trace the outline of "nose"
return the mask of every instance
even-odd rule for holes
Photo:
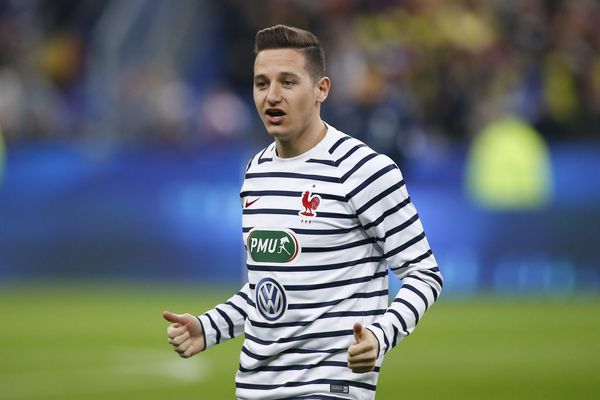
[[[281,93],[277,85],[272,84],[269,87],[266,100],[269,104],[270,105],[274,105],[280,102],[281,102]]]

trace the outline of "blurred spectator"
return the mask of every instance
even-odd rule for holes
[[[596,26],[600,16],[600,5],[594,0],[456,1],[427,0],[373,1],[330,0],[317,2],[297,0],[242,1],[226,0],[222,2],[182,0],[177,2],[65,0],[33,0],[25,2],[2,0],[0,4],[0,116],[8,144],[52,137],[76,140],[108,141],[117,146],[126,143],[164,143],[187,148],[228,140],[249,140],[260,127],[251,117],[251,75],[253,56],[248,50],[257,29],[280,22],[317,31],[331,60],[328,70],[334,83],[331,101],[324,108],[326,119],[397,159],[428,156],[422,144],[466,141],[499,116],[510,112],[526,120],[547,138],[562,139],[598,136],[600,123],[600,31]]]
[[[470,198],[480,205],[494,210],[529,210],[542,208],[550,203],[552,192],[552,174],[549,151],[541,136],[530,125],[516,117],[505,116],[487,125],[473,142],[467,162],[466,175],[466,184]]]
[[[2,184],[4,174],[5,162],[5,149],[2,129],[0,126],[0,187]]]

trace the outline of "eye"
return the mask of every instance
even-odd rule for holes
[[[255,84],[254,84],[257,89],[263,89],[267,87],[267,83],[264,81],[256,81]]]
[[[291,87],[295,85],[296,82],[292,80],[287,79],[289,80],[283,80],[283,85],[287,87]]]

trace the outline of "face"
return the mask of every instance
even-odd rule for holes
[[[292,141],[299,138],[310,126],[320,119],[320,105],[326,98],[329,86],[329,78],[323,78],[315,83],[305,67],[305,57],[300,51],[293,49],[270,49],[261,51],[256,57],[254,67],[254,75],[253,96],[257,110],[269,134],[280,141]]]

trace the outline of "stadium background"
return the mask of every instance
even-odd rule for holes
[[[600,253],[600,50],[600,5],[593,0],[461,1],[238,1],[129,1],[1,0],[0,5],[0,341],[0,399],[93,399],[232,398],[240,340],[232,341],[191,360],[181,360],[167,347],[161,310],[200,312],[227,298],[241,283],[244,275],[238,191],[247,159],[269,141],[253,109],[251,94],[252,49],[255,30],[280,22],[310,29],[323,40],[334,89],[323,110],[325,120],[394,158],[402,169],[445,277],[445,293],[416,331],[385,360],[378,399],[415,398],[508,399],[597,398],[600,394],[596,373],[600,368]]]

